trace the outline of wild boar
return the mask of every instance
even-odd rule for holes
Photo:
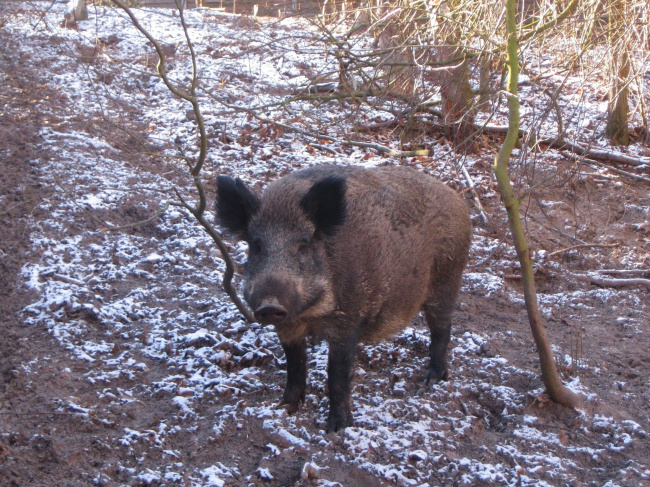
[[[286,356],[287,366],[287,384],[279,402],[292,414],[304,400],[307,374],[306,336],[312,335],[329,343],[328,382],[330,404],[327,431],[336,431],[354,424],[350,408],[351,376],[356,345],[386,338],[405,328],[420,311],[424,312],[431,333],[430,360],[426,381],[448,379],[447,348],[450,339],[451,317],[461,284],[462,273],[468,258],[472,229],[467,205],[455,192],[430,176],[402,167],[363,168],[359,167],[319,166],[294,172],[269,184],[263,195],[259,198],[239,179],[221,176],[217,180],[217,217],[221,226],[250,245],[245,273],[244,296],[259,323],[275,325]]]

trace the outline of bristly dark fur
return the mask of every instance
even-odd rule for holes
[[[260,323],[275,326],[287,360],[287,382],[280,402],[290,413],[297,411],[306,396],[307,376],[307,335],[329,342],[328,387],[330,402],[326,431],[336,431],[355,424],[351,409],[351,383],[354,370],[355,347],[359,342],[370,343],[393,335],[408,325],[418,312],[423,311],[431,333],[430,358],[425,374],[427,382],[447,379],[449,375],[447,355],[452,318],[470,248],[472,229],[469,212],[462,198],[439,181],[407,168],[389,166],[370,169],[352,166],[332,166],[322,165],[296,171],[270,183],[259,200],[237,180],[219,179],[220,196],[219,219],[222,226],[240,231],[240,238],[251,239],[244,285],[244,295]]]
[[[236,179],[226,176],[218,176],[217,181],[217,213],[219,222],[223,227],[246,240],[247,227],[251,217],[259,208],[259,198],[248,189],[241,179]]]
[[[334,234],[336,227],[343,224],[346,216],[346,207],[345,196],[347,185],[345,178],[335,175],[326,177],[315,183],[300,201],[300,206],[307,214],[316,227],[317,232],[329,236]]]

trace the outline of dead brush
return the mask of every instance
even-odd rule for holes
[[[569,360],[559,358],[556,354],[556,365],[561,375],[566,379],[577,377],[583,377],[586,369],[586,361],[584,355],[584,345],[585,327],[580,324],[582,320],[574,320],[570,321],[563,319],[562,322],[569,326]]]

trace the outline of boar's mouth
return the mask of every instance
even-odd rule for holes
[[[309,314],[309,311],[321,303],[325,294],[325,291],[321,289],[304,305],[301,314]]]
[[[286,308],[283,306],[275,298],[272,300],[265,300],[258,308],[254,310],[254,315],[257,321],[262,324],[268,324],[277,325],[283,322],[287,319],[289,314]]]
[[[287,324],[295,319],[316,314],[312,312],[315,308],[319,308],[324,299],[326,293],[325,290],[319,290],[309,301],[300,306],[300,310],[291,310],[284,306],[276,297],[272,297],[263,299],[259,306],[254,311],[254,315],[257,321],[262,324],[279,325]]]

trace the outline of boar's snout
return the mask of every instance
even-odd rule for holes
[[[254,276],[249,276],[244,294],[247,302],[251,308],[258,323],[266,325],[282,325],[292,320],[301,309],[301,297],[298,291],[298,283],[284,274],[273,273]]]
[[[264,303],[254,311],[254,315],[257,321],[262,324],[268,324],[277,325],[287,319],[288,315],[288,311],[283,306],[278,303],[273,303],[267,302]]]

